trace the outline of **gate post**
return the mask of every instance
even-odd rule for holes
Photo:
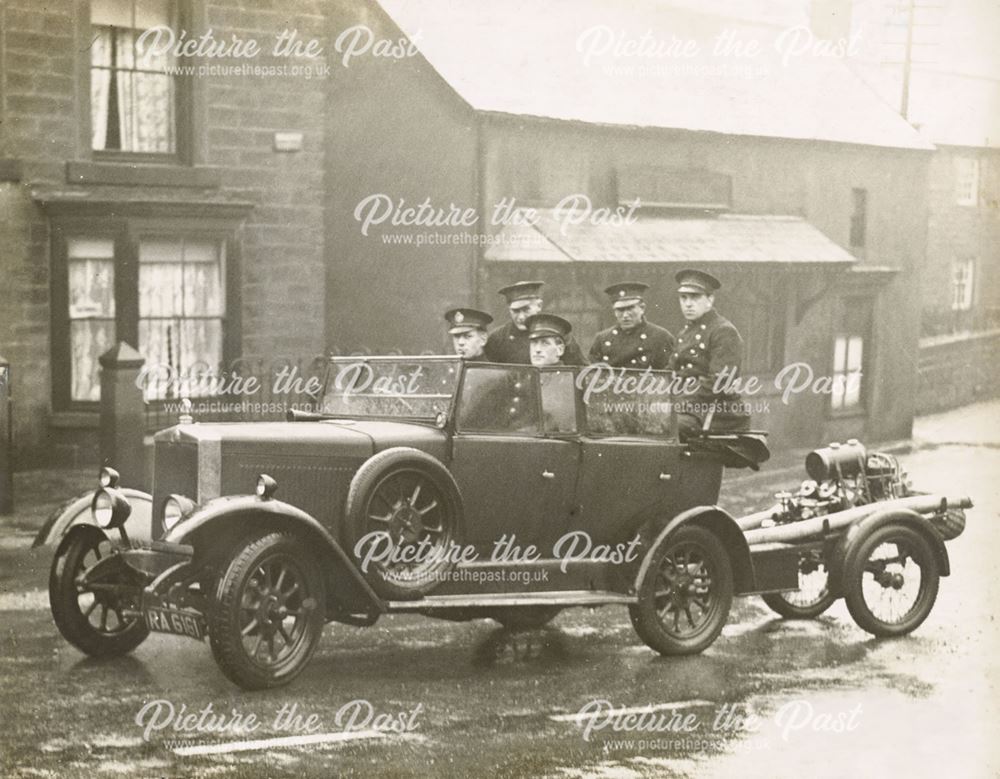
[[[131,345],[119,341],[115,346],[100,356],[101,375],[100,430],[100,456],[102,465],[108,465],[119,471],[122,486],[147,490],[144,447],[145,425],[145,408],[142,389],[136,383],[145,360]]]
[[[11,515],[14,510],[13,472],[14,466],[13,439],[13,426],[10,365],[8,360],[0,355],[0,515]]]

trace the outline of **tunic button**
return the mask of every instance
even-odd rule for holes
[[[647,334],[646,333],[642,333],[641,335],[640,333],[640,339],[644,339],[643,340],[647,338]]]
[[[704,343],[703,343],[699,346],[703,349],[706,349],[706,347]]]
[[[604,344],[606,346],[611,346],[611,341],[605,341]]]
[[[694,366],[690,363],[688,363],[686,367],[689,369],[690,369]]]
[[[696,340],[700,340],[701,339],[701,335],[700,334],[696,334],[695,337]]]
[[[645,362],[647,361],[647,357],[644,355],[642,355],[641,358],[642,361]]]
[[[512,402],[516,404],[520,402],[520,398],[518,397],[514,397],[512,400]]]
[[[706,329],[706,325],[705,324],[701,324],[701,328],[702,330]]]
[[[617,329],[613,329],[612,332],[612,334],[617,336],[619,333]]]
[[[696,354],[697,353],[695,349],[693,348],[689,350],[692,354]]]
[[[636,349],[640,352],[642,352],[644,347],[640,346]]]
[[[608,355],[602,355],[602,359],[606,361],[610,358],[609,357]]]
[[[514,385],[515,390],[516,389],[520,389],[522,385],[521,384],[520,382],[516,382]]]

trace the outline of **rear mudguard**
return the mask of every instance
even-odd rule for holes
[[[891,509],[871,514],[851,525],[837,541],[827,561],[830,590],[839,595],[843,595],[843,584],[845,573],[853,567],[860,545],[874,531],[887,525],[896,524],[910,526],[925,538],[933,551],[939,567],[939,575],[944,576],[950,575],[950,562],[944,542],[941,537],[921,515],[908,509]]]
[[[210,501],[172,528],[163,539],[165,543],[190,545],[194,548],[196,558],[213,540],[224,539],[236,540],[248,532],[269,530],[294,532],[301,535],[310,549],[314,550],[327,581],[329,596],[349,613],[382,613],[386,611],[386,604],[372,589],[353,560],[321,523],[309,514],[290,504],[278,500],[249,495],[221,498]]]
[[[753,568],[747,543],[736,520],[726,512],[717,506],[697,506],[682,512],[670,520],[658,533],[649,545],[640,565],[633,586],[636,593],[651,563],[654,554],[659,547],[668,541],[671,534],[683,525],[698,525],[714,533],[723,545],[729,556],[732,569],[735,594],[753,592],[755,588]]]
[[[33,547],[55,544],[65,536],[71,527],[86,525],[97,527],[91,516],[91,504],[95,490],[91,489],[64,502],[51,513],[37,534],[33,542]],[[149,493],[129,488],[119,488],[131,505],[132,511],[124,526],[130,538],[145,540],[151,540],[152,512],[152,497]]]

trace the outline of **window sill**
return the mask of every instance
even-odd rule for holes
[[[61,429],[98,429],[100,426],[100,415],[99,411],[59,411],[51,413],[50,422],[51,427]]]
[[[207,188],[218,188],[221,184],[220,168],[207,166],[191,167],[177,165],[130,162],[124,160],[120,162],[92,162],[68,161],[66,165],[67,182],[71,184],[153,186]]]

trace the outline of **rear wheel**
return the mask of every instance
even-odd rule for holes
[[[114,657],[130,652],[145,640],[149,632],[132,599],[108,582],[84,584],[82,580],[86,573],[98,563],[113,553],[112,543],[101,530],[92,526],[79,526],[71,530],[58,547],[50,570],[49,596],[54,622],[65,639],[79,650],[93,657]]]
[[[928,541],[912,527],[896,524],[878,528],[862,541],[845,574],[845,600],[852,617],[861,628],[879,637],[904,636],[916,629],[928,616],[936,599],[939,583],[938,562]]]
[[[664,655],[682,655],[700,653],[717,638],[727,619],[733,596],[733,578],[728,556],[722,544],[714,534],[701,527],[688,525],[680,528],[654,550],[645,574],[639,585],[638,603],[629,606],[630,617],[638,635],[651,648]]]
[[[311,657],[322,632],[325,619],[325,595],[322,573],[312,553],[294,535],[276,532],[253,538],[236,552],[219,580],[209,620],[209,636],[213,654],[225,675],[245,689],[261,689],[285,685],[302,671]]]
[[[764,594],[761,599],[774,611],[787,619],[813,619],[827,610],[837,599],[829,590],[829,574],[821,552],[817,551],[805,552],[800,558],[798,575],[799,589],[791,592]]]

